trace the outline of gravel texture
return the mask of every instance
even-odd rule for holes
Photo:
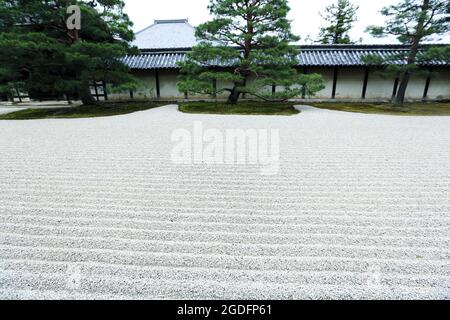
[[[19,111],[26,109],[26,108],[9,107],[5,106],[0,106],[0,115],[14,112]]]
[[[13,299],[194,299],[201,298],[224,299],[450,299],[450,117],[402,117],[345,113],[302,107],[303,113],[290,117],[189,115],[179,113],[174,105],[118,117],[66,120],[2,121],[0,128],[0,298]],[[170,139],[172,131],[179,128],[192,129],[194,121],[203,121],[204,128],[271,128],[280,130],[281,169],[278,175],[264,177],[256,165],[175,165],[169,160],[173,144]]]
[[[72,108],[81,105],[81,102],[76,101],[69,105],[67,102],[58,101],[42,102],[28,101],[30,102],[15,103],[0,101],[0,115],[14,112],[29,109],[47,109]]]

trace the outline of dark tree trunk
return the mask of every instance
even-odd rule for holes
[[[412,65],[416,63],[417,57],[419,50],[420,42],[423,37],[423,33],[425,25],[426,16],[430,9],[430,0],[423,0],[421,11],[421,15],[418,21],[415,34],[412,40],[410,52],[407,61],[408,65]],[[402,75],[400,85],[396,96],[393,102],[397,105],[403,105],[405,98],[406,90],[408,86],[411,75],[409,71],[405,71]]]
[[[80,99],[84,105],[92,105],[97,103],[97,102],[93,97],[91,93],[89,85],[84,85],[79,91],[79,95]]]
[[[401,105],[404,103],[406,92],[406,90],[408,86],[411,75],[409,72],[405,72],[402,76],[400,84],[398,89],[397,94],[394,99],[393,103],[397,105]]]
[[[228,98],[228,99],[227,103],[229,104],[236,105],[238,102],[239,98],[241,94],[241,93],[236,84],[233,89],[232,89]]]

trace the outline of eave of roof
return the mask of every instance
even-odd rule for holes
[[[401,53],[409,52],[409,47],[402,45],[390,45],[306,45],[299,47],[298,64],[299,67],[342,66],[354,66],[367,66],[362,60],[362,57],[368,55],[377,55],[384,58]],[[176,49],[152,49],[142,50],[140,55],[130,56],[124,57],[124,62],[132,69],[142,70],[151,69],[178,69],[178,63],[186,60],[186,55],[192,48],[178,48]],[[449,61],[432,61],[422,66],[450,66]],[[426,47],[430,45],[424,45],[422,49]],[[217,66],[226,66],[222,64]],[[436,46],[443,46],[442,44]]]

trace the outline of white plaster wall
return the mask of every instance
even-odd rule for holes
[[[129,100],[131,99],[129,91],[118,92],[114,92],[114,89],[109,85],[107,86],[108,96],[108,100]]]
[[[312,68],[308,67],[307,70],[308,74],[315,73],[321,74],[324,79],[325,83],[325,89],[319,92],[313,97],[311,98],[326,99],[331,99],[332,94],[333,80],[333,75],[334,73],[333,68]]]
[[[336,99],[360,99],[362,94],[362,89],[364,77],[364,68],[344,68],[339,70],[336,94]],[[376,72],[376,70],[371,70],[369,77],[366,95],[366,99],[390,99],[392,95],[394,84],[394,79],[390,78],[385,78]],[[450,99],[450,68],[442,68],[434,70],[438,73],[433,77],[431,81],[428,95],[430,99]],[[161,99],[170,99],[179,100],[184,99],[184,93],[179,93],[176,86],[178,73],[174,70],[159,70]],[[134,75],[143,81],[143,88],[134,93],[134,99],[156,99],[156,82],[153,70],[134,72]],[[333,83],[333,67],[325,68],[321,68],[308,68],[308,73],[318,73],[322,75],[325,81],[326,88],[317,94],[312,98],[323,99],[331,99]],[[407,90],[406,99],[422,99],[426,81],[426,77],[417,75],[413,75]],[[108,98],[112,100],[117,99],[121,99],[126,100],[130,99],[129,92],[122,93],[109,93]],[[205,95],[190,95],[189,99],[211,99],[211,96]],[[217,86],[219,89],[224,87],[231,88],[233,84],[218,81]],[[229,92],[225,92],[216,97],[220,99],[226,99]],[[267,87],[266,90],[271,93],[271,87]],[[277,91],[281,91],[283,88],[277,86]],[[248,80],[251,84],[252,79]]]
[[[156,99],[156,83],[154,71],[148,70],[141,70],[137,71],[132,71],[132,75],[136,77],[141,81],[140,88],[133,93],[134,99]],[[131,99],[129,91],[119,92],[112,92],[110,91],[108,95],[108,99],[113,100],[129,100]]]
[[[339,68],[338,71],[337,83],[336,92],[336,99],[348,99],[361,98],[362,94],[364,78],[365,71],[361,68]]]
[[[435,71],[437,72],[432,76],[428,93],[428,99],[450,99],[450,68],[443,68]]]
[[[217,81],[217,88],[218,90],[226,88],[230,88],[229,89],[233,88],[233,83],[230,81]],[[217,95],[217,98],[222,99],[224,99],[228,97],[229,96],[229,92],[227,91],[225,91]]]
[[[184,99],[184,93],[178,91],[177,86],[177,81],[178,72],[175,70],[160,70],[159,72],[160,92],[161,98],[168,99]]]
[[[130,100],[131,98],[129,92],[123,92],[119,93],[109,93],[108,96],[108,100],[116,100],[118,101],[123,100]]]
[[[156,83],[154,71],[149,70],[145,71],[133,72],[133,75],[138,78],[142,81],[142,87],[137,90],[134,94],[134,98],[139,99],[155,99],[156,97]]]
[[[380,74],[380,70],[371,70],[369,74],[368,84],[367,88],[366,97],[368,99],[391,99],[393,92],[394,88],[395,80],[394,78],[384,76]]]
[[[272,92],[272,86],[266,86],[260,89],[260,91],[261,93],[268,94]],[[247,85],[252,85],[256,79],[256,76],[254,75],[250,75],[247,80]],[[281,87],[277,87],[277,91],[281,91],[285,88]],[[249,96],[250,99],[253,96]]]
[[[422,99],[425,87],[426,81],[426,76],[420,75],[413,75],[410,80],[407,88],[405,98],[408,99]]]

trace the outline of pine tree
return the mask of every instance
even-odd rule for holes
[[[425,41],[435,40],[437,36],[444,34],[449,32],[450,24],[450,1],[446,0],[402,0],[399,4],[385,7],[381,12],[387,19],[385,26],[372,26],[368,28],[369,33],[377,37],[382,37],[390,35],[396,36],[401,43],[409,46],[410,50],[404,55],[394,55],[385,59],[370,56],[366,57],[366,63],[371,64],[386,65],[386,72],[399,75],[400,81],[398,92],[394,99],[394,103],[400,105],[404,103],[406,91],[412,74],[416,72],[420,72],[420,65],[432,59],[443,59],[448,60],[449,49],[444,47],[436,47],[430,46],[423,50],[419,49]],[[398,61],[405,61],[405,64],[399,66]]]
[[[304,92],[311,95],[324,88],[322,77],[316,74],[302,75],[296,71],[298,49],[291,44],[300,39],[292,33],[290,23],[286,16],[290,9],[286,0],[211,0],[208,7],[214,19],[197,27],[195,36],[202,41],[188,54],[188,60],[181,64],[183,75],[179,78],[178,88],[182,92],[217,95],[223,92],[229,92],[228,104],[236,104],[241,96],[245,94],[269,101],[290,99]],[[267,88],[273,86],[278,86],[284,89],[276,93],[268,92]],[[218,82],[233,84],[225,88],[218,88],[213,84]]]
[[[94,102],[88,85],[93,81],[105,81],[117,87],[134,85],[138,82],[129,74],[128,69],[119,59],[127,54],[134,52],[127,43],[135,37],[131,29],[132,24],[127,15],[123,13],[124,2],[119,0],[74,1],[68,0],[43,1],[36,0],[0,0],[0,91],[9,92],[12,87],[20,87],[29,92],[31,96],[78,96],[86,105]],[[67,16],[66,9],[73,4],[77,4],[81,10],[81,29],[77,34],[67,29],[66,22]]]
[[[325,12],[321,16],[329,25],[320,29],[319,40],[320,44],[350,44],[355,43],[350,39],[349,32],[353,28],[353,23],[357,21],[357,11],[359,7],[353,4],[348,0],[338,0],[337,3],[326,7]]]

